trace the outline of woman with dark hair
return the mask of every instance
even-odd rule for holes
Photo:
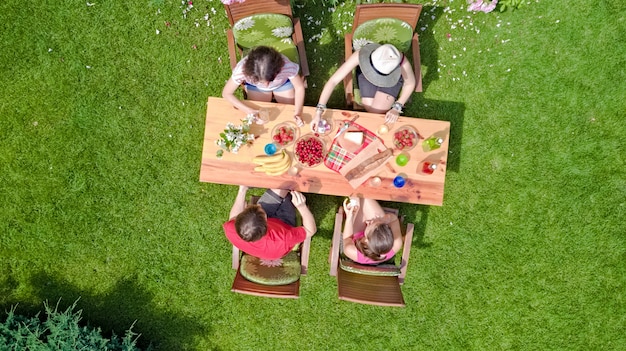
[[[298,126],[302,126],[303,122],[301,117],[304,100],[304,83],[299,73],[299,65],[290,61],[287,57],[270,47],[264,46],[259,46],[252,49],[235,67],[222,92],[222,97],[228,100],[234,107],[247,113],[258,116],[259,111],[248,106],[234,95],[237,88],[243,83],[249,100],[269,102],[273,99],[279,103],[295,105],[294,118]],[[257,123],[264,123],[258,117]]]
[[[343,232],[343,254],[355,262],[363,264],[378,264],[392,259],[402,246],[402,236],[399,223],[397,216],[385,212],[377,201],[372,199],[364,199],[352,198],[349,203],[346,199],[343,205],[346,216],[346,220]]]

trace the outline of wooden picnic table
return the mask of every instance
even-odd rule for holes
[[[269,110],[269,122],[262,125],[253,124],[250,131],[257,137],[252,145],[243,146],[237,154],[225,151],[222,157],[217,157],[217,152],[221,148],[215,144],[229,121],[239,126],[246,113],[235,109],[225,98],[209,97],[207,103],[207,109],[200,175],[200,181],[205,182],[265,188],[279,188],[297,190],[302,192],[341,196],[356,196],[380,200],[442,206],[443,202],[450,122],[401,116],[396,123],[389,128],[389,132],[379,136],[387,147],[393,148],[393,131],[406,125],[410,125],[417,129],[420,136],[419,144],[408,152],[410,161],[404,166],[398,166],[394,160],[400,151],[394,149],[394,155],[377,175],[382,180],[379,186],[372,186],[368,180],[355,190],[341,174],[327,168],[323,163],[312,168],[303,168],[294,176],[285,173],[279,176],[272,176],[253,170],[257,166],[251,161],[255,156],[263,155],[265,145],[272,142],[271,133],[274,126],[284,121],[293,121],[294,106],[275,103],[266,103],[246,100],[246,103]],[[384,121],[384,115],[364,112],[346,111],[336,109],[327,109],[323,116],[332,120],[333,129],[328,136],[322,136],[328,149],[342,121],[351,119],[355,112],[360,116],[355,122],[375,133]],[[311,132],[309,124],[315,113],[315,107],[305,106],[302,115],[305,125],[298,130],[300,136]],[[427,152],[422,149],[422,140],[433,135],[443,138],[443,143],[439,149]],[[437,162],[438,166],[433,175],[420,172],[424,161]],[[406,184],[401,189],[393,186],[393,178],[400,174],[406,178]],[[294,143],[285,149],[293,156]]]

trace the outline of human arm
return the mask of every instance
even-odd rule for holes
[[[347,257],[354,261],[357,261],[358,251],[353,241],[354,229],[354,225],[355,219],[357,215],[360,210],[360,206],[356,205],[349,206],[347,202],[344,202],[344,210],[346,214],[346,218],[342,235],[343,245],[343,254]]]
[[[398,253],[401,249],[403,244],[402,231],[401,233],[400,223],[398,218],[395,214],[386,213],[383,219],[385,223],[389,225],[392,231],[394,240],[392,248],[393,252]]]
[[[416,82],[415,75],[412,68],[411,64],[407,58],[405,57],[402,62],[401,67],[401,72],[403,80],[403,83],[400,94],[396,101],[396,102],[400,104],[400,110],[392,107],[386,114],[385,118],[385,122],[392,124],[396,122],[402,109],[412,94],[415,88]]]
[[[306,204],[306,199],[303,194],[297,191],[291,191],[292,198],[292,202],[300,214],[302,218],[303,226],[305,229],[307,234],[307,238],[312,237],[316,233],[317,229],[315,221],[313,216],[310,210]]]
[[[231,220],[235,218],[238,215],[244,210],[246,206],[245,199],[248,188],[247,186],[240,185],[239,188],[236,198],[230,211],[229,218]]]
[[[325,107],[332,94],[334,89],[348,74],[352,74],[352,70],[359,65],[359,58],[358,51],[356,51],[338,68],[325,84],[318,101],[318,106],[322,105]],[[324,110],[318,108],[314,117],[311,123],[311,129],[315,132]]]
[[[228,101],[236,108],[242,111],[247,114],[254,114],[258,113],[258,111],[248,106],[234,95],[234,93],[240,84],[234,81],[231,76],[227,82],[224,87],[222,93],[222,97]]]
[[[295,119],[300,122],[303,110],[304,101],[305,93],[305,88],[304,83],[302,78],[299,74],[289,79],[294,87],[295,94],[294,101],[294,116],[300,117]],[[299,125],[300,128],[303,125]]]

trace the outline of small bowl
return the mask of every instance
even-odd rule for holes
[[[393,143],[396,149],[401,150],[407,151],[412,149],[418,144],[419,140],[419,135],[416,129],[410,125],[406,125],[399,128],[393,132]]]
[[[299,128],[295,123],[291,122],[283,122],[276,125],[272,130],[271,134],[272,142],[284,147],[289,145],[293,143],[298,138],[299,134]]]
[[[402,188],[406,184],[406,180],[403,176],[399,175],[393,179],[393,185],[397,188]]]
[[[275,143],[269,143],[265,145],[264,150],[265,154],[269,156],[274,155],[277,151],[278,149]]]
[[[325,143],[321,138],[311,133],[302,136],[296,140],[294,147],[294,154],[295,158],[301,166],[309,168],[314,167],[322,163],[325,155]]]
[[[321,135],[329,135],[333,130],[333,123],[332,119],[321,117],[317,127],[316,132],[317,133]]]

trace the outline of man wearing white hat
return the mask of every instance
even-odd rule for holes
[[[352,54],[346,62],[333,74],[325,85],[319,98],[317,112],[311,123],[311,128],[315,131],[319,121],[334,88],[349,74],[356,68],[358,84],[361,94],[361,103],[368,112],[385,114],[385,123],[394,123],[402,111],[403,106],[408,100],[415,88],[416,80],[411,64],[397,48],[390,44],[384,44],[370,43]]]

